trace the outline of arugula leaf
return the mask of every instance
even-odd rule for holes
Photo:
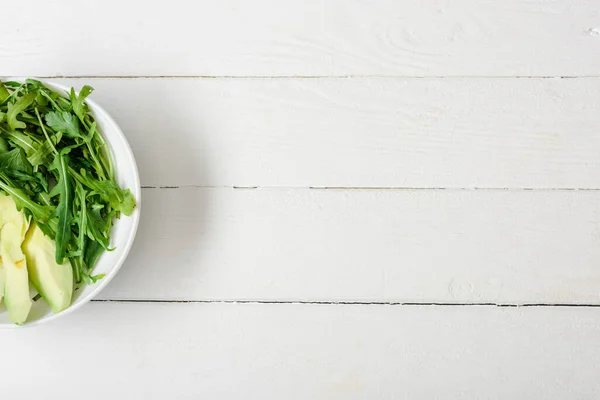
[[[65,111],[60,112],[50,112],[45,115],[45,121],[54,131],[58,132],[62,132],[66,137],[73,138],[81,138],[82,136],[79,127],[79,123],[75,116],[69,112]]]
[[[108,232],[110,227],[106,224],[101,215],[99,210],[93,210],[91,211],[86,208],[82,213],[86,215],[86,218],[90,223],[87,224],[87,228],[86,232],[89,238],[95,241],[101,245],[105,250],[110,250],[109,247]]]
[[[7,82],[3,82],[6,87],[17,88],[22,86],[24,84],[14,81],[5,81]]]
[[[37,143],[30,137],[18,131],[10,133],[9,139],[17,146],[23,149],[28,156],[34,154],[37,148],[38,143]]]
[[[84,261],[87,267],[91,270],[96,263],[100,256],[104,253],[105,249],[96,241],[93,241],[87,246],[84,257]]]
[[[46,180],[46,190],[43,192],[38,193],[38,196],[37,196],[39,199],[41,204],[45,206],[52,206],[52,202],[48,193],[47,192],[47,186],[48,182]]]
[[[25,82],[28,88],[35,90],[43,90],[47,91],[48,89],[44,86],[42,82],[38,80],[30,78],[27,78]]]
[[[49,183],[45,175],[40,172],[35,172],[32,178],[31,182],[32,190],[37,193],[47,193],[49,189]]]
[[[92,139],[96,131],[96,122],[94,121],[91,125],[89,129],[90,133],[88,139],[86,139],[87,148],[90,155],[94,163],[94,167],[97,174],[101,180],[105,180],[106,177],[103,166],[98,159],[96,152],[91,143],[91,139]]]
[[[96,283],[99,280],[105,277],[105,274],[96,274],[98,275],[90,276],[90,278],[92,281],[92,283]]]
[[[10,94],[2,82],[0,82],[0,102],[2,102],[7,99],[10,95]]]
[[[47,107],[49,103],[48,99],[44,96],[41,90],[37,92],[36,99],[36,103],[41,107]]]
[[[61,154],[56,156],[50,170],[57,170],[59,178],[57,183],[50,194],[50,198],[60,193],[59,203],[53,215],[58,217],[58,224],[55,236],[56,252],[56,261],[59,265],[63,263],[69,241],[71,237],[71,231],[72,213],[71,209],[73,200],[73,192],[71,180],[68,171],[69,157],[65,154]]]
[[[46,222],[50,219],[53,209],[52,207],[42,206],[32,201],[23,190],[13,187],[5,183],[7,179],[0,174],[0,188],[13,198],[19,210],[25,209],[30,212],[38,224]]]
[[[70,98],[74,114],[80,119],[81,122],[85,124],[85,117],[88,111],[87,105],[84,100],[92,93],[94,89],[86,84],[79,92],[79,96],[76,95],[74,88],[71,88],[70,94]]]
[[[104,181],[95,180],[87,176],[84,169],[80,175],[71,169],[71,172],[75,178],[94,192],[96,193],[113,208],[127,216],[131,215],[135,209],[136,203],[135,199],[129,189],[120,189],[116,183],[108,180]]]
[[[31,164],[30,164],[25,156],[24,152],[20,148],[16,148],[8,152],[0,153],[0,169],[4,170],[8,175],[15,171],[30,175],[33,173]]]
[[[79,198],[79,206],[83,212],[80,212],[77,219],[79,229],[78,238],[79,260],[81,266],[84,262],[84,251],[86,247],[87,237],[86,239],[87,227],[87,215],[86,196],[86,192],[80,184],[76,184],[76,192]]]
[[[112,181],[98,181],[96,190],[100,195],[102,199],[108,202],[111,207],[127,216],[131,215],[135,209],[136,203],[135,199],[129,189],[121,189]]]
[[[36,149],[27,159],[30,164],[34,167],[48,163],[49,156],[53,153],[53,149],[48,142],[45,142]]]
[[[57,96],[53,93],[50,92],[46,90],[41,90],[40,89],[39,94],[45,98],[52,107],[53,109],[63,111],[67,111],[69,110],[64,110],[62,106],[58,104],[56,100]]]
[[[0,136],[0,152],[5,152],[9,151],[8,142],[5,138],[1,138]]]
[[[8,103],[7,116],[8,125],[13,132],[17,129],[22,129],[26,128],[26,124],[23,122],[17,120],[17,116],[21,113],[28,107],[32,104],[36,97],[36,93],[29,93],[20,98],[15,104]]]
[[[41,130],[46,140],[46,143],[51,147],[52,151],[56,154],[58,154],[58,152],[55,147],[53,142],[52,141],[45,128],[38,109],[36,108],[35,107],[35,112],[40,125]]]

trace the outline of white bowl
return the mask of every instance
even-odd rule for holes
[[[113,278],[124,262],[133,244],[137,229],[140,216],[141,196],[141,189],[138,171],[133,153],[121,129],[105,110],[89,98],[85,100],[97,122],[101,133],[109,146],[110,152],[115,165],[115,177],[118,184],[123,188],[130,189],[137,202],[136,209],[130,217],[122,215],[120,219],[116,219],[110,236],[111,246],[116,249],[111,252],[105,252],[99,259],[94,270],[94,274],[105,274],[104,278],[91,285],[84,285],[74,293],[71,306],[59,314],[54,314],[42,298],[34,303],[26,323],[22,327],[38,325],[58,318],[68,314],[80,308],[96,296]],[[0,328],[17,328],[10,320],[3,304],[0,308]],[[70,91],[70,88],[58,84],[42,81],[48,87],[56,91]],[[8,78],[10,80],[23,82],[24,78]]]

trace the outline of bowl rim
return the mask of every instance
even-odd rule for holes
[[[0,323],[0,329],[19,329],[37,326],[52,321],[69,314],[79,309],[88,303],[100,293],[111,281],[123,265],[133,245],[137,233],[141,211],[141,186],[139,172],[133,151],[124,133],[118,124],[106,110],[95,101],[87,97],[86,101],[97,120],[100,115],[102,120],[111,125],[118,140],[107,141],[113,147],[115,142],[120,142],[119,145],[125,152],[132,170],[134,183],[134,187],[128,187],[132,192],[136,200],[136,207],[132,215],[126,218],[132,218],[131,234],[126,242],[119,245],[123,250],[121,255],[113,266],[105,275],[101,280],[94,284],[95,286],[91,292],[85,296],[72,303],[69,307],[57,314],[50,314],[30,322],[26,322],[21,326],[14,324],[4,324]],[[4,80],[23,82],[27,79],[36,79],[52,89],[68,93],[71,89],[70,87],[48,80],[36,78],[24,77],[8,77]],[[113,153],[110,157],[114,157]]]

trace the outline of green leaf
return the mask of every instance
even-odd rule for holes
[[[44,206],[38,204],[31,200],[23,190],[10,186],[4,182],[7,179],[0,179],[0,188],[9,195],[11,196],[19,210],[26,209],[30,212],[38,224],[47,222],[50,219],[53,209],[52,207]],[[1,173],[0,178],[2,178]]]
[[[79,207],[83,211],[79,213],[77,220],[79,229],[78,238],[79,262],[82,266],[84,262],[84,255],[87,241],[86,237],[87,229],[87,215],[86,196],[86,192],[80,184],[76,184],[76,192],[79,198]]]
[[[41,81],[35,79],[29,78],[27,78],[25,82],[26,85],[30,88],[34,90],[48,90],[43,84]]]
[[[90,276],[90,277],[93,283],[95,283],[99,280],[105,277],[105,274],[96,274],[98,275]]]
[[[86,140],[87,147],[89,156],[90,156],[94,163],[94,168],[98,177],[102,180],[106,180],[106,175],[103,166],[99,160],[98,161],[97,149],[94,148],[91,143],[96,131],[96,122],[94,121],[90,126],[89,130],[90,134]]]
[[[105,250],[99,243],[94,241],[87,246],[84,258],[85,263],[88,269],[92,270],[100,256],[102,255]]]
[[[10,94],[2,82],[0,80],[0,102],[2,102],[7,99],[10,95]]]
[[[48,102],[51,105],[53,109],[58,110],[65,111],[69,111],[67,110],[63,110],[63,109],[56,101],[57,96],[56,94],[46,90],[40,90],[39,92]]]
[[[70,98],[72,105],[73,111],[83,124],[88,110],[87,104],[85,103],[85,99],[92,93],[94,89],[86,84],[79,92],[79,96],[76,95],[74,88],[71,88],[70,94]]]
[[[49,103],[48,99],[43,95],[42,91],[38,91],[36,98],[36,103],[41,107],[47,107]]]
[[[45,206],[51,206],[52,204],[49,194],[47,192],[47,187],[45,192],[43,192],[39,193],[38,196],[39,199],[41,204]]]
[[[104,201],[108,202],[111,207],[127,216],[131,215],[136,205],[135,200],[129,189],[121,189],[112,181],[96,181],[94,191],[99,194]]]
[[[33,167],[49,163],[48,162],[48,157],[52,154],[53,150],[48,142],[44,142],[43,144],[38,147],[38,149],[30,156],[26,158]]]
[[[60,142],[62,138],[62,134],[60,133],[55,134],[50,137],[51,143],[47,139],[40,145],[36,144],[31,144],[27,159],[34,168],[40,165],[46,165],[50,164],[50,155],[55,152],[55,148]],[[32,152],[31,149],[36,149]],[[35,146],[37,145],[37,150]]]
[[[8,81],[4,82],[4,85],[8,87],[15,88],[21,87],[24,84],[14,81]]]
[[[86,227],[86,232],[89,238],[100,244],[105,250],[109,250],[109,243],[108,234],[110,230],[110,226],[104,221],[99,211],[90,211],[86,208],[85,210],[82,210],[82,214],[86,214],[86,218],[89,222]]]
[[[30,106],[36,98],[37,93],[29,93],[20,98],[15,104],[8,103],[7,115],[7,119],[9,127],[13,131],[17,129],[22,129],[26,128],[26,124],[22,122],[17,120],[17,116]]]
[[[9,175],[13,175],[13,178],[21,181],[22,182],[27,182],[29,187],[32,192],[37,193],[46,193],[47,195],[49,183],[44,174],[37,172],[32,175],[16,171],[12,171]]]
[[[12,132],[8,138],[18,147],[22,148],[29,157],[36,152],[39,143],[35,142],[32,138],[18,131],[14,131],[16,132]]]
[[[66,253],[68,244],[72,234],[71,230],[72,214],[73,190],[68,166],[69,162],[68,154],[61,154],[56,156],[51,168],[58,171],[58,182],[50,194],[51,198],[56,193],[60,193],[59,203],[53,214],[58,218],[58,223],[55,236],[56,252],[56,262],[62,265]]]
[[[8,143],[6,139],[0,137],[0,152],[4,153],[9,151]]]
[[[8,175],[16,171],[24,173],[30,175],[33,173],[31,164],[30,164],[22,149],[16,148],[8,152],[0,153],[0,169],[4,170]]]
[[[66,137],[73,138],[81,138],[82,136],[79,127],[79,123],[76,117],[72,113],[65,111],[60,112],[50,112],[45,115],[45,120],[49,127],[51,127],[54,131],[58,132],[62,132]]]
[[[131,215],[136,206],[136,201],[129,189],[120,189],[116,183],[112,181],[100,181],[92,178],[87,175],[83,169],[80,174],[79,174],[71,169],[71,173],[77,180],[97,194],[115,210],[122,213],[127,216]]]

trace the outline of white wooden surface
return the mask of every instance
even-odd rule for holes
[[[529,399],[533,398],[596,399],[600,389],[596,367],[600,353],[600,309],[582,308],[504,308],[472,307],[266,304],[157,304],[93,303],[84,310],[44,328],[3,332],[1,346],[4,355],[9,348],[10,361],[0,363],[0,372],[3,377],[3,398],[21,400],[36,398],[104,400],[110,398],[162,400],[210,398],[229,399],[407,399]]]
[[[599,304],[600,256],[600,191],[362,190],[193,188],[143,190],[144,209],[139,233],[128,263],[102,295],[102,299],[201,300],[418,302],[524,304],[540,303]]]
[[[362,0],[307,0],[303,1],[253,0],[200,0],[140,1],[106,0],[101,2],[70,0],[40,1],[17,1],[10,4],[10,16],[3,24],[3,36],[0,58],[4,75],[97,75],[136,76],[142,75],[245,76],[336,76],[343,75],[480,76],[561,76],[600,75],[600,10],[595,0],[530,1],[524,0],[487,1],[473,0],[379,0],[366,2]]]
[[[370,187],[469,188],[600,188],[600,117],[600,79],[414,79],[392,78],[314,79],[164,79],[71,79],[58,82],[76,86],[91,84],[96,88],[95,96],[119,122],[127,133],[139,164],[143,184],[149,186],[207,185],[215,186]]]
[[[2,399],[120,398],[303,399],[529,399],[591,399],[600,397],[600,182],[600,5],[594,1],[439,1],[273,1],[115,1],[38,0],[11,3],[0,27],[0,76],[42,76],[78,87],[88,83],[97,89],[93,96],[117,119],[134,147],[144,187],[141,230],[127,264],[98,300],[71,316],[39,328],[0,332]]]

